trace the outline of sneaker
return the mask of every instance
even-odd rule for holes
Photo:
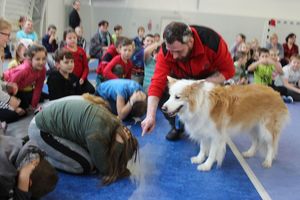
[[[293,98],[290,96],[284,96],[282,97],[284,102],[287,103],[293,103]]]
[[[172,128],[168,133],[166,136],[166,139],[170,141],[176,141],[180,139],[183,134],[183,131],[182,130],[178,130],[174,128]]]

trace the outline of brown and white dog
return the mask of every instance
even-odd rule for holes
[[[229,136],[236,133],[240,133],[249,132],[252,137],[252,145],[247,151],[243,152],[243,157],[250,157],[255,155],[259,145],[263,145],[267,148],[265,159],[262,165],[267,168],[271,167],[273,159],[276,157],[278,142],[281,130],[289,118],[289,113],[279,94],[269,87],[255,84],[244,86],[229,86],[223,87],[201,80],[197,81],[193,80],[177,80],[168,76],[170,97],[167,102],[163,105],[162,110],[170,116],[178,115],[181,121],[184,123],[186,132],[189,134],[190,138],[200,144],[200,150],[198,155],[191,158],[191,162],[198,164],[197,170],[206,171],[210,170],[216,160],[218,166],[220,166],[224,158],[226,150],[226,141]]]

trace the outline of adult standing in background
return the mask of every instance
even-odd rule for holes
[[[167,100],[169,96],[166,89],[168,75],[180,79],[206,79],[206,81],[217,83],[222,83],[233,76],[235,72],[233,61],[229,52],[227,45],[221,36],[211,29],[201,26],[189,26],[183,23],[177,22],[172,22],[166,26],[163,36],[165,42],[163,43],[160,51],[157,56],[157,61],[155,71],[151,81],[148,93],[148,105],[146,118],[144,120],[141,125],[143,130],[142,135],[153,130],[155,126],[156,111],[159,104]],[[175,128],[175,117],[166,117],[171,125],[171,129],[166,137],[169,140],[178,140],[183,132],[183,128]]]
[[[114,43],[113,42],[111,35],[108,31],[109,24],[108,21],[104,20],[103,20],[98,23],[98,30],[96,34],[91,38],[90,45],[90,50],[89,52],[91,57],[99,59],[100,62],[103,55],[104,55],[110,45]]]
[[[79,26],[80,26],[81,20],[79,13],[80,7],[80,2],[79,0],[75,0],[72,5],[73,5],[73,8],[69,16],[69,26],[71,27],[75,30],[76,27]]]

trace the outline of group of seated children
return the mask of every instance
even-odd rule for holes
[[[278,56],[278,52],[273,49],[269,50],[265,48],[260,48],[258,52],[258,60],[249,65],[247,70],[246,68],[247,56],[245,52],[240,51],[236,52],[234,66],[235,64],[235,74],[229,83],[241,85],[250,83],[248,73],[254,73],[254,78],[253,83],[267,85],[271,87],[277,91],[282,95],[283,100],[287,103],[292,103],[295,101],[299,101],[300,89],[299,90],[300,82],[300,56],[296,55],[292,56],[288,65],[282,67]]]

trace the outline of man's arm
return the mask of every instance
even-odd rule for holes
[[[207,80],[206,81],[212,82],[217,84],[221,84],[226,80],[224,76],[224,75],[219,72],[217,72],[215,73],[209,77],[205,79]]]

